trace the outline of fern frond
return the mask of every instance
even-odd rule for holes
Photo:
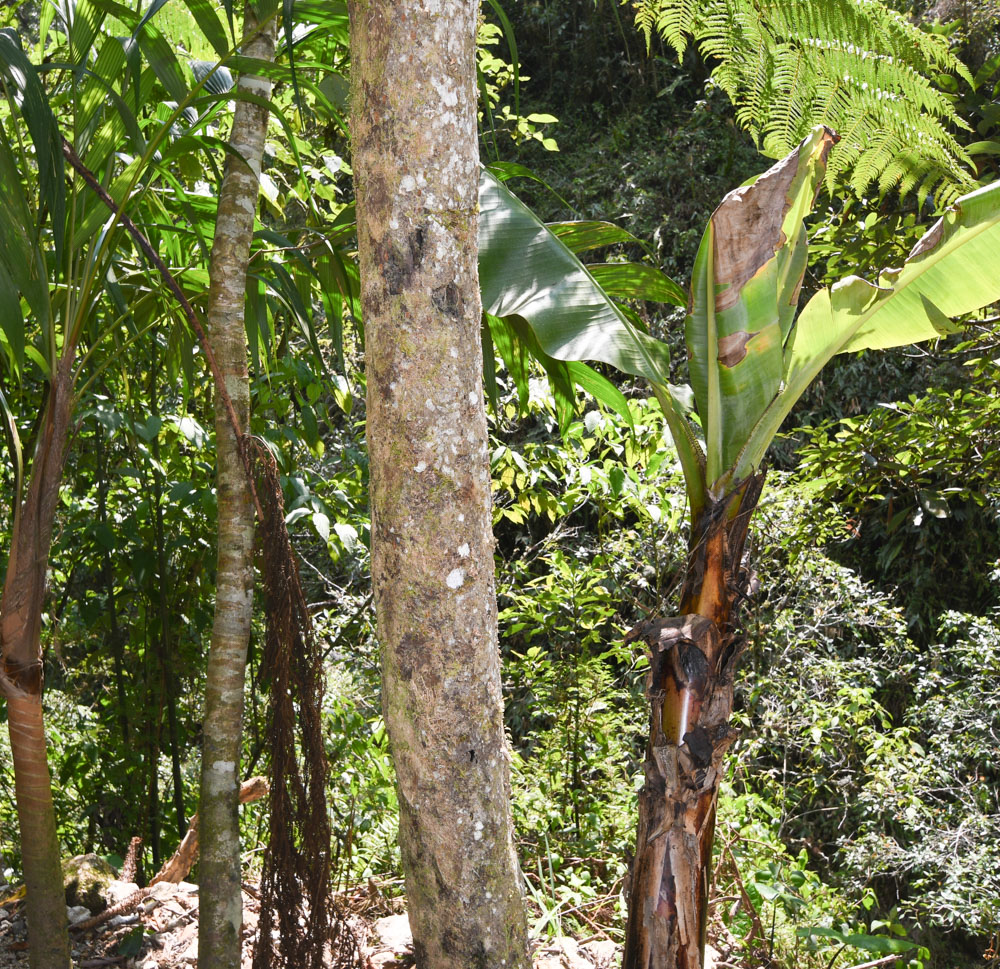
[[[734,103],[738,122],[752,133],[767,154],[779,156],[791,150],[814,124],[825,124],[837,131],[842,139],[828,159],[827,184],[844,179],[861,192],[874,181],[882,192],[892,187],[924,196],[933,188],[942,196],[954,195],[971,184],[971,161],[953,133],[963,126],[952,105],[930,78],[946,71],[971,79],[942,36],[924,33],[904,16],[873,0],[675,0],[635,0],[637,25],[647,32],[653,28],[681,55],[690,37],[713,69],[713,78]]]

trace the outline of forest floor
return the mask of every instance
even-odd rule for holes
[[[101,969],[118,965],[124,969],[186,969],[197,966],[198,942],[198,887],[192,883],[159,883],[131,909],[82,931],[71,931],[74,969]],[[393,905],[374,886],[343,896],[346,927],[353,935],[357,955],[351,969],[415,969],[408,920],[405,912],[393,912]],[[568,936],[536,942],[533,947],[533,969],[609,969],[620,962],[620,950],[611,940],[598,938],[578,941]],[[0,969],[28,969],[27,934],[22,905],[9,903],[0,910]],[[254,886],[244,886],[243,969],[250,969],[259,915],[259,898]],[[81,922],[91,914],[81,907],[70,914]]]

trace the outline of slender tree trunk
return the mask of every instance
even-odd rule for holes
[[[628,635],[628,641],[643,640],[651,652],[646,694],[650,704],[650,730],[644,766],[645,784],[639,795],[639,825],[629,887],[629,910],[622,969],[703,969],[717,797],[724,770],[724,754],[736,735],[729,725],[733,702],[733,673],[743,645],[736,622],[737,607],[747,591],[748,575],[741,563],[748,522],[759,497],[764,475],[757,475],[735,493],[709,505],[692,526],[687,579],[681,593],[681,617],[643,622]]]
[[[246,655],[253,607],[253,565],[254,507],[240,448],[223,401],[217,393],[215,406],[217,453],[218,550],[216,605],[207,675],[199,813],[201,829],[199,963],[212,969],[239,969],[241,958],[242,908],[238,813],[239,765]],[[230,143],[243,160],[228,156],[220,192],[215,238],[211,258],[208,318],[210,342],[243,433],[249,430],[249,387],[244,316],[246,278],[269,111],[256,104],[240,101],[236,104]],[[274,19],[260,26],[249,3],[245,7],[243,55],[264,60],[274,60]],[[238,83],[240,89],[268,99],[272,87],[267,79],[245,74]]]
[[[102,577],[104,582],[109,622],[109,633],[112,650],[118,708],[118,715],[123,744],[127,746],[129,742],[129,731],[127,698],[124,668],[124,645],[122,631],[118,621],[113,564],[110,549],[104,546],[102,557]],[[97,435],[98,495],[98,518],[101,525],[107,527],[107,467],[105,449],[100,431]]]
[[[10,555],[0,608],[0,688],[6,697],[24,872],[27,890],[26,905],[29,933],[29,964],[32,969],[68,969],[70,962],[65,900],[46,748],[41,699],[42,690],[41,615],[45,594],[49,553],[72,410],[72,353],[68,352],[54,373],[25,498],[15,514]]]
[[[158,584],[157,599],[160,634],[158,641],[158,652],[163,680],[162,693],[167,708],[168,732],[172,770],[173,796],[178,842],[184,838],[187,828],[185,817],[177,719],[177,680],[174,668],[175,647],[171,640],[171,628],[168,589],[172,587],[165,541],[164,517],[161,476],[157,467],[150,467],[154,512],[154,536],[156,544]],[[159,417],[158,380],[159,373],[157,345],[154,339],[150,393],[151,413]],[[158,435],[154,437],[150,445],[156,466],[162,466]]]
[[[372,521],[372,569],[383,669],[383,706],[392,745],[400,807],[400,841],[417,963],[430,969],[515,969],[528,966],[525,916],[509,812],[509,760],[503,725],[496,617],[487,430],[482,388],[477,245],[478,158],[474,53],[478,3],[474,0],[431,3],[426,0],[355,0],[351,4],[353,162],[357,189],[359,249],[365,322]]]

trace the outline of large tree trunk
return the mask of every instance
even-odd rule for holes
[[[252,616],[254,581],[253,569],[254,507],[243,456],[224,401],[217,392],[215,406],[217,454],[218,549],[216,604],[207,674],[200,796],[201,859],[200,876],[199,963],[212,969],[238,969],[241,961],[242,905],[238,811],[239,765],[246,655]],[[244,315],[247,267],[259,189],[259,177],[269,111],[256,104],[239,100],[236,105],[230,143],[245,162],[229,155],[220,192],[215,238],[211,258],[208,318],[210,343],[242,433],[248,432],[250,402]],[[259,25],[248,2],[245,12],[243,53],[249,57],[274,60],[274,19]],[[270,96],[271,82],[259,76],[242,76],[238,88],[266,98]]]
[[[417,963],[435,969],[515,969],[528,966],[525,915],[509,814],[509,759],[503,726],[496,615],[487,430],[482,388],[477,246],[478,157],[475,74],[476,0],[455,0],[444,4],[415,0],[353,0],[351,13],[353,162],[357,189],[359,245],[365,324],[372,518],[372,570],[383,670],[383,706],[392,746],[400,805],[400,841]]]
[[[15,513],[10,556],[0,606],[0,688],[6,697],[26,890],[26,905],[29,934],[29,964],[32,969],[68,969],[70,962],[65,900],[46,748],[41,700],[42,688],[41,617],[45,594],[49,553],[72,411],[72,353],[68,351],[53,375],[25,498]]]
[[[629,634],[628,641],[643,640],[651,652],[646,694],[650,704],[650,731],[644,765],[645,783],[639,795],[639,825],[629,887],[629,910],[622,969],[702,969],[705,948],[717,795],[724,770],[724,754],[735,736],[729,724],[733,703],[733,672],[743,644],[736,622],[737,607],[747,593],[748,573],[742,566],[742,555],[749,519],[759,498],[764,475],[758,475],[732,494],[709,504],[692,526],[687,578],[682,592],[680,617],[643,622]]]

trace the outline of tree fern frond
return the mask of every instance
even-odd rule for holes
[[[643,32],[649,49],[653,30],[675,50],[679,59],[683,58],[690,36],[695,32],[697,9],[697,0],[674,0],[668,3],[661,0],[638,0],[635,9],[635,21],[637,28]]]
[[[871,183],[925,194],[930,187],[950,195],[971,184],[971,162],[952,132],[963,126],[948,99],[930,78],[945,71],[969,78],[968,71],[950,50],[944,36],[924,33],[905,17],[875,0],[695,0],[633,0],[640,29],[654,29],[681,54],[689,36],[713,69],[713,78],[735,104],[737,121],[754,135],[766,153],[779,156],[790,151],[808,129],[821,122],[836,130],[842,139],[828,159],[827,185],[844,178],[860,191]]]

